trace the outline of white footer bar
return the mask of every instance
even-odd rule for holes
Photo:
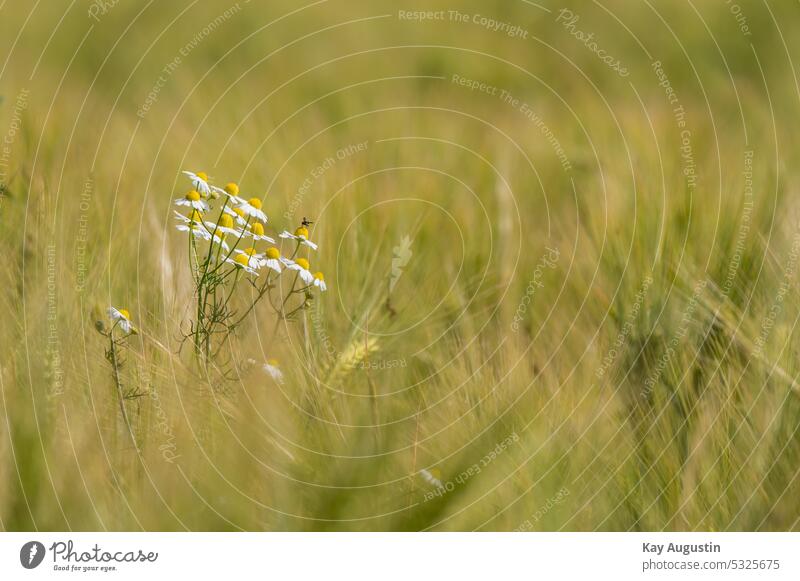
[[[505,576],[524,579],[800,579],[800,533],[337,533],[3,533],[0,537],[0,579],[88,578],[152,580],[190,574],[221,576],[224,581],[257,577],[270,579],[391,580],[466,579],[495,580]]]

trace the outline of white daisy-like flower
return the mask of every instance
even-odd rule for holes
[[[238,238],[243,234],[241,229],[234,228],[234,219],[230,214],[224,213],[220,215],[218,223],[206,221],[205,224],[209,231],[214,232],[215,228],[218,233],[229,234]]]
[[[286,266],[288,261],[280,256],[280,251],[274,247],[269,247],[265,253],[265,258],[262,265],[279,273],[282,271],[282,266]]]
[[[264,371],[279,383],[283,383],[283,374],[280,368],[276,359],[268,359],[266,364],[263,365]]]
[[[317,272],[313,274],[314,279],[312,283],[314,287],[317,287],[323,292],[327,290],[327,286],[325,282],[323,272]]]
[[[264,259],[264,255],[256,252],[255,248],[250,247],[250,248],[243,249],[235,248],[234,251],[237,254],[242,254],[247,256],[253,261],[257,262],[259,266],[263,266]]]
[[[176,225],[176,229],[182,232],[190,232],[195,237],[207,241],[212,241],[213,243],[221,245],[224,250],[229,251],[229,247],[220,235],[214,234],[213,236],[202,222],[198,221],[193,221],[184,217],[185,223]]]
[[[234,206],[239,206],[247,202],[245,199],[238,196],[239,192],[239,186],[233,182],[229,182],[223,189],[215,186],[210,186],[213,191],[218,193],[227,197]]]
[[[241,207],[234,207],[226,206],[224,209],[224,213],[229,215],[233,217],[237,225],[244,227],[247,223],[245,212],[239,208]]]
[[[234,266],[243,270],[249,274],[256,276],[259,274],[258,269],[250,266],[251,263],[246,256],[239,254],[233,258],[225,258],[224,262],[231,264]]]
[[[177,211],[174,211],[175,217],[180,221],[185,224],[194,223],[202,223],[203,216],[201,212],[195,209],[192,209],[190,216],[186,216]]]
[[[209,208],[208,204],[202,199],[200,194],[196,189],[189,192],[182,198],[175,200],[175,204],[179,206],[189,206],[199,211],[206,212]]]
[[[425,481],[434,486],[438,488],[445,488],[441,481],[439,477],[439,470],[434,468],[430,471],[426,469],[421,469],[420,474]]]
[[[309,271],[310,266],[308,261],[304,258],[299,258],[287,265],[288,270],[289,269],[298,271],[300,278],[307,284],[311,284],[314,279],[314,275]]]
[[[107,309],[108,315],[113,323],[121,328],[125,333],[130,334],[136,331],[132,324],[130,313],[125,309],[118,309],[112,306]]]
[[[214,244],[220,245],[226,252],[230,251],[229,245],[225,242],[223,238],[218,235],[211,235],[204,227],[195,225],[191,227],[180,225],[176,226],[176,228],[181,231],[190,231],[195,238],[199,238],[206,241],[210,241]]]
[[[187,219],[185,223],[176,225],[176,229],[182,232],[191,232],[196,238],[200,238],[204,240],[210,240],[211,235],[206,229],[202,223],[193,222]]]
[[[226,258],[225,261],[239,268],[241,268],[250,274],[258,275],[258,270],[264,266],[264,260],[261,254],[256,254],[254,248],[250,248],[245,250],[238,249],[234,249],[236,256],[232,258]]]
[[[316,250],[319,249],[317,245],[309,240],[309,234],[308,229],[302,226],[295,230],[295,233],[293,234],[285,230],[279,235],[280,238],[291,239],[299,241],[304,245]]]
[[[235,208],[242,211],[246,215],[259,220],[265,223],[267,222],[267,215],[261,210],[262,206],[262,202],[257,198],[252,198]]]
[[[206,197],[211,193],[212,189],[208,182],[208,175],[204,172],[198,172],[196,173],[184,170],[182,173],[190,179],[193,188],[203,196]]]
[[[264,228],[263,224],[259,222],[255,222],[250,225],[249,230],[245,232],[245,234],[252,237],[255,241],[265,241],[269,243],[274,244],[275,240],[264,233]]]

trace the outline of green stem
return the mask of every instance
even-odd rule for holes
[[[249,215],[245,224],[242,229],[241,233],[237,239],[235,244],[232,245],[230,250],[223,260],[219,262],[219,264],[209,273],[211,274],[215,273],[224,263],[225,265],[225,260],[229,259],[232,254],[237,247],[239,243],[242,239],[250,222],[251,217]]]
[[[118,358],[116,346],[116,342],[113,335],[119,321],[117,321],[108,333],[110,344],[111,361],[112,367],[112,377],[114,381],[117,393],[119,406],[124,423],[135,447],[136,443],[132,427],[124,403],[124,396],[119,371]]]
[[[236,267],[236,273],[229,292],[222,306],[223,308],[227,305],[231,298],[234,290],[238,281],[238,279],[242,269]]]
[[[207,277],[214,274],[225,265],[243,237],[247,227],[250,222],[250,215],[247,220],[237,240],[231,247],[224,259],[220,261],[209,271],[209,266],[212,254],[214,250],[214,242],[213,238],[216,234],[224,209],[227,205],[228,200],[226,198],[212,234],[209,251],[204,266],[204,270],[200,282],[200,287],[205,288]],[[198,310],[198,319],[204,316],[208,302],[208,291],[207,288],[205,294],[200,293],[200,302]],[[210,349],[210,337],[213,333],[214,329],[206,329],[203,324],[203,332],[206,355],[206,358]],[[217,260],[221,253],[217,252]]]
[[[234,328],[243,321],[250,312],[254,309],[256,305],[264,295],[269,286],[271,272],[268,272],[265,283],[258,289],[258,294],[246,311],[231,325],[231,328]]]

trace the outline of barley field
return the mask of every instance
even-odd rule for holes
[[[674,0],[395,2],[357,0],[160,2],[125,0],[0,2],[0,244],[4,267],[0,272],[0,530],[513,531],[800,530],[799,140],[800,5],[795,2]]]

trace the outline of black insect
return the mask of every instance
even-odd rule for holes
[[[309,220],[304,216],[301,223],[303,227],[307,227],[313,224],[314,222]]]

